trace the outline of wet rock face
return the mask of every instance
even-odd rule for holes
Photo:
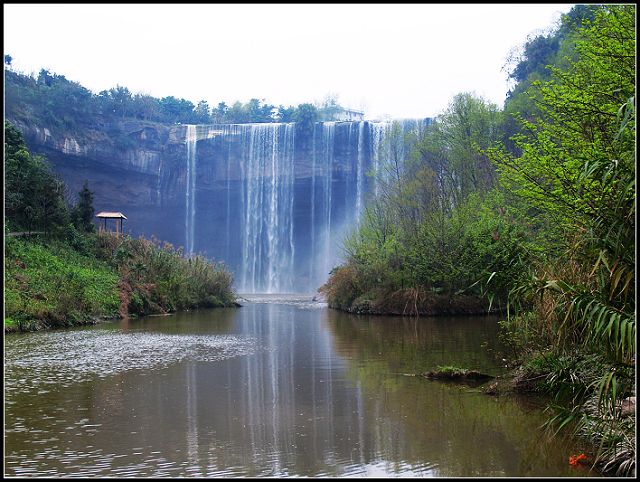
[[[65,183],[70,194],[75,194],[81,189],[84,180],[89,181],[89,187],[94,193],[94,201],[97,208],[107,210],[117,206],[120,210],[130,205],[139,206],[148,204],[156,190],[158,173],[164,164],[178,163],[182,160],[183,143],[177,141],[179,135],[174,135],[175,142],[171,142],[170,127],[143,121],[136,122],[132,121],[96,126],[87,126],[64,132],[44,126],[28,125],[15,121],[25,136],[25,141],[32,152],[44,155]]]

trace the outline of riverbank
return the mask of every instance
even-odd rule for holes
[[[102,317],[90,317],[85,319],[77,320],[63,324],[54,324],[47,320],[43,319],[23,320],[17,321],[11,318],[5,318],[4,323],[4,333],[7,334],[16,333],[35,332],[45,330],[67,327],[89,325],[93,325],[104,322],[109,322],[123,318],[119,315],[115,315],[110,317],[106,316]]]
[[[525,366],[519,366],[502,375],[492,376],[470,369],[453,366],[438,367],[437,369],[420,374],[419,377],[432,381],[460,384],[497,398],[523,397],[535,400],[543,406],[552,407],[556,400],[548,387],[548,373],[541,373]],[[574,434],[583,440],[583,447],[574,454],[568,456],[568,465],[584,465],[606,477],[621,477],[626,472],[625,465],[632,464],[634,454],[621,448],[615,452],[598,450],[602,439],[595,436],[595,432],[585,433],[576,430]],[[616,415],[620,423],[633,425],[636,411],[634,395],[618,402]],[[591,418],[592,425],[611,423],[597,409],[592,403],[584,412],[577,415]],[[542,428],[552,434],[559,435],[555,427],[547,421]]]
[[[78,195],[78,202],[71,206],[65,196],[66,188],[43,158],[29,154],[21,132],[5,121],[5,197],[6,211],[5,224],[4,323],[5,331],[29,331],[94,323],[98,320],[163,313],[200,308],[235,306],[235,295],[232,290],[232,276],[222,264],[212,262],[201,256],[184,257],[183,249],[157,239],[137,239],[109,232],[95,233],[93,195],[86,183]]]
[[[479,296],[459,294],[458,295],[437,293],[415,288],[396,290],[375,289],[354,298],[341,296],[341,292],[335,290],[328,282],[323,288],[323,294],[327,298],[328,307],[355,314],[409,316],[476,315],[485,315],[491,313],[501,313],[501,307],[493,305],[485,298]]]
[[[562,421],[566,421],[567,428],[584,441],[584,453],[572,455],[567,462],[573,465],[581,463],[599,471],[603,476],[610,477],[632,476],[635,472],[635,447],[632,443],[632,438],[635,433],[635,425],[636,405],[635,396],[621,397],[611,411],[602,408],[596,393],[589,395],[585,403],[573,405],[568,409],[560,404],[557,388],[552,384],[553,372],[533,368],[534,364],[530,361],[513,369],[505,375],[496,377],[484,384],[482,390],[485,394],[496,397],[529,396],[543,397],[547,406],[554,414],[543,427],[556,435],[563,427]],[[566,417],[569,411],[572,417]]]
[[[232,288],[232,275],[222,267],[199,256],[182,258],[182,250],[157,240],[135,239],[106,232],[83,234],[73,244],[63,239],[29,238],[15,237],[7,238],[5,244],[5,332],[31,331],[88,324],[132,316],[169,313],[181,310],[216,307],[237,306]]]

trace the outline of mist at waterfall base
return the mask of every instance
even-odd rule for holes
[[[306,132],[293,123],[218,125],[185,125],[185,161],[184,178],[179,180],[184,186],[183,224],[184,228],[183,244],[186,255],[200,254],[225,264],[234,276],[236,290],[240,293],[314,293],[327,279],[330,272],[343,258],[343,242],[346,235],[358,226],[367,204],[378,190],[377,173],[390,156],[388,139],[393,126],[392,122],[316,122]],[[409,141],[418,135],[430,120],[395,120],[403,135],[402,150],[407,149]],[[157,207],[163,208],[163,183],[170,182],[158,174]]]

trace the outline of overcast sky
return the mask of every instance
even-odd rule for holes
[[[434,116],[443,111],[455,93],[470,91],[502,106],[508,88],[507,75],[503,68],[512,49],[523,44],[529,34],[550,28],[573,4],[497,5],[367,4],[252,4],[124,5],[120,4],[54,5],[4,4],[4,53],[13,56],[13,69],[29,74],[44,68],[78,82],[95,93],[121,84],[135,93],[145,93],[157,97],[173,95],[194,102],[204,99],[212,106],[257,98],[278,106],[320,101],[330,94],[336,95],[340,104],[366,110],[367,118],[404,118]]]

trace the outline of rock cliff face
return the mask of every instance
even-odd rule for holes
[[[179,126],[171,127],[140,121],[131,121],[108,125],[101,129],[89,128],[67,132],[52,130],[45,126],[33,125],[10,119],[22,130],[28,147],[34,152],[45,155],[67,184],[70,192],[75,193],[85,178],[90,182],[90,188],[95,191],[97,209],[103,204],[116,205],[123,208],[130,204],[146,204],[152,199],[145,200],[149,193],[155,194],[157,184],[156,180],[162,165],[178,164],[184,162],[184,127]],[[116,190],[109,189],[101,182],[115,183],[122,189]]]
[[[62,132],[43,125],[30,125],[8,118],[21,129],[31,151],[45,155],[65,182],[72,197],[80,190],[85,179],[93,192],[95,211],[122,211],[128,218],[124,230],[134,236],[153,236],[185,248],[185,253],[199,253],[224,262],[235,273],[236,287],[241,292],[313,292],[327,277],[340,255],[339,243],[345,233],[359,222],[368,199],[375,194],[377,183],[371,173],[408,148],[407,139],[423,130],[426,121],[404,121],[399,123],[347,122],[316,123],[311,130],[304,131],[294,124],[201,125],[167,125],[131,120]]]

